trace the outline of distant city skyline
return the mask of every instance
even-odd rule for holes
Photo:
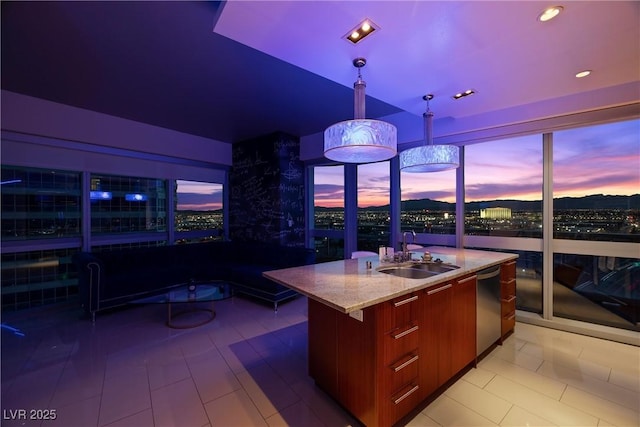
[[[618,195],[630,195],[640,193],[640,119],[554,132],[553,169],[554,179],[553,188],[555,197],[580,197],[593,194]],[[542,200],[543,149],[542,136],[538,134],[470,145],[465,148],[465,182],[466,202],[503,199]],[[402,200],[426,199],[455,203],[456,170],[422,174],[401,173]],[[389,162],[358,165],[358,207],[389,205]],[[203,183],[188,181],[178,181],[178,210],[213,210],[222,208],[222,184]],[[316,168],[315,179],[315,205],[323,207],[343,207],[343,174],[341,165]]]
[[[223,185],[210,183],[190,181],[177,180],[178,192],[178,210],[217,210],[222,208],[223,198],[222,193]]]

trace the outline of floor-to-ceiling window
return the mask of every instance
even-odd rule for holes
[[[90,202],[90,222],[91,250],[95,252],[99,251],[121,249],[133,247],[167,245],[167,200],[166,181],[161,179],[99,174],[90,174],[89,198]]]
[[[166,231],[166,185],[163,180],[146,178],[92,174],[90,180],[91,224],[91,233],[97,235],[102,234],[143,233],[160,233]]]
[[[2,167],[1,173],[2,207],[2,240],[20,240],[78,236],[81,232],[81,184],[79,172],[49,169],[27,168],[6,165]]]
[[[21,309],[65,300],[77,294],[77,275],[71,259],[79,250],[101,251],[135,247],[153,246],[222,237],[222,183],[211,183],[155,178],[8,165],[2,165],[1,193],[2,199],[2,309]],[[209,213],[201,215],[193,214],[197,207]],[[169,193],[168,187],[177,189],[174,195]],[[214,174],[223,180],[225,175],[221,172]],[[201,170],[196,170],[194,174],[202,174]],[[177,204],[174,209],[170,202]]]
[[[553,316],[633,330],[640,330],[640,252],[637,245],[640,241],[640,119],[554,132],[553,138],[553,234],[554,240],[553,269]]]
[[[465,178],[465,234],[477,236],[492,236],[542,238],[542,189],[543,171],[542,138],[540,134],[521,137],[505,139],[466,146],[464,170]]]
[[[345,168],[341,165],[336,166],[312,166],[313,182],[313,225],[310,229],[316,249],[316,260],[321,261],[344,259],[345,255]],[[389,245],[390,227],[390,200],[389,161],[357,165],[357,225],[356,229],[357,237],[357,250],[377,252],[380,245]]]
[[[416,241],[425,244],[434,243],[433,235],[454,235],[456,224],[455,210],[456,186],[456,178],[455,169],[432,173],[411,173],[401,172],[401,213],[400,224],[402,232],[409,231],[416,232]]]
[[[358,193],[357,191],[358,202],[357,249],[361,251],[371,251],[377,253],[380,246],[388,246],[390,238],[390,196],[389,161],[358,165],[357,171]]]
[[[465,147],[464,167],[465,191],[465,246],[486,249],[508,251],[519,255],[517,262],[517,308],[536,313],[543,313],[543,268],[542,249],[543,143],[542,135],[536,134],[469,145]]]
[[[171,180],[99,174],[90,174],[88,178],[89,185],[86,194],[82,191],[82,172],[3,165],[1,185],[2,205],[2,308],[7,309],[19,309],[64,300],[77,293],[77,276],[72,263],[72,255],[82,249],[83,240],[90,242],[90,250],[99,251],[168,244],[168,202],[166,185],[176,182]],[[174,239],[177,243],[223,238],[222,193],[223,184],[177,180]],[[87,236],[83,236],[83,202],[87,205],[89,218]]]
[[[344,259],[344,166],[313,166],[313,226],[310,227],[316,251],[316,261],[323,261]]]
[[[3,250],[1,260],[2,272],[1,277],[2,309],[18,309],[63,300],[77,293],[76,276],[71,264],[71,256],[77,249],[81,232],[81,181],[79,172],[50,169],[31,168],[3,165],[1,171],[2,227],[2,241],[14,244],[17,250]]]

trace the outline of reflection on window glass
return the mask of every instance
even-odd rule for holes
[[[640,331],[640,259],[554,253],[553,292],[554,316],[583,321],[630,330]]]
[[[3,165],[1,170],[2,226],[2,238],[6,240],[22,240],[76,236],[80,235],[81,207],[80,174],[76,172],[7,166]]]
[[[78,293],[77,280],[77,273],[71,261],[71,257],[78,249],[67,249],[41,250],[13,253],[3,253],[1,258],[2,268],[2,310],[15,310],[63,301]]]
[[[97,234],[125,233],[136,232],[162,232],[166,230],[166,199],[165,182],[159,179],[155,179],[100,175],[91,174],[90,183],[91,221],[91,232]]]
[[[558,239],[569,239],[626,242],[640,242],[640,120],[628,121],[573,129],[554,133],[553,144],[554,237]]]
[[[213,183],[179,180],[176,183],[176,194],[175,201],[176,205],[175,214],[175,227],[177,233],[197,231],[211,231],[210,235],[191,238],[186,237],[179,239],[178,243],[195,242],[204,240],[219,239],[223,239],[223,185],[218,183]]]
[[[543,291],[542,280],[542,253],[529,251],[489,249],[479,247],[474,249],[518,254],[519,256],[516,260],[516,309],[541,314],[542,312]]]
[[[401,173],[401,231],[413,231],[417,233],[438,234],[455,234],[455,199],[456,173],[454,169],[435,173]]]
[[[344,170],[343,166],[318,166],[314,168],[314,229],[344,229]]]
[[[344,259],[344,239],[338,239],[326,237],[315,237],[314,242],[316,253],[316,263],[339,260]]]
[[[389,246],[390,226],[390,196],[389,161],[361,165],[357,166],[358,176],[358,189],[357,193],[358,203],[357,249],[363,251],[372,251],[377,253],[380,246]]]
[[[542,238],[542,212],[543,148],[541,135],[526,136],[465,146],[465,235],[482,235]]]

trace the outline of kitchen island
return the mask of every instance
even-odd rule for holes
[[[264,272],[264,276],[306,295],[309,302],[309,373],[316,383],[364,424],[370,426],[391,426],[410,414],[459,373],[476,362],[477,271],[500,265],[502,336],[510,334],[515,324],[515,254],[441,247],[424,248],[443,264],[460,267],[422,279],[400,277],[378,271],[383,267],[376,257],[330,262]]]

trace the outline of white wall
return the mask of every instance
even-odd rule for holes
[[[9,131],[13,133],[45,137],[55,140],[86,144],[85,151],[105,152],[104,148],[117,149],[110,151],[112,155],[123,150],[135,152],[135,156],[142,159],[149,154],[149,160],[162,161],[158,156],[196,162],[213,166],[227,167],[231,165],[231,144],[112,116],[2,90],[1,95],[1,126],[3,131]],[[13,156],[17,154],[15,150],[6,151],[2,148],[3,163],[12,163]]]

